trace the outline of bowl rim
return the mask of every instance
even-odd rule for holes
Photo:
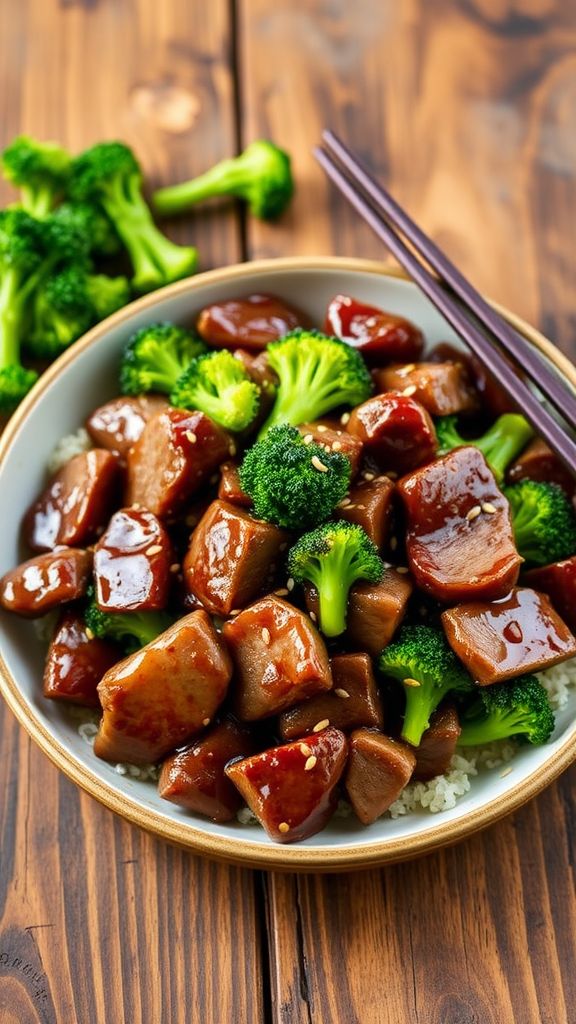
[[[481,808],[470,810],[455,820],[439,824],[418,835],[374,841],[370,844],[348,845],[343,849],[317,848],[294,845],[265,845],[257,841],[206,834],[191,822],[159,817],[153,809],[142,806],[137,798],[116,792],[111,785],[97,778],[55,738],[27,703],[0,652],[0,692],[19,722],[51,761],[86,792],[130,822],[176,845],[221,861],[253,868],[325,872],[367,868],[414,858],[478,832],[524,804],[548,785],[576,759],[576,745],[573,731],[544,764]],[[89,347],[97,343],[113,329],[162,300],[187,293],[193,294],[207,285],[228,281],[233,285],[263,272],[303,270],[336,270],[410,280],[401,269],[375,261],[352,257],[293,256],[258,260],[211,270],[180,281],[137,299],[90,330],[48,368],[11,417],[0,440],[0,468],[23,422],[55,379]],[[490,303],[509,323],[552,362],[576,389],[576,367],[540,332],[498,303]]]

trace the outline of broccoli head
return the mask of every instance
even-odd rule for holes
[[[167,239],[155,225],[142,193],[142,172],[131,148],[119,142],[104,142],[90,148],[73,161],[70,193],[73,201],[95,203],[103,208],[129,253],[134,268],[133,287],[140,292],[149,291],[193,273],[197,264],[197,250],[191,247],[181,247]]]
[[[320,418],[335,408],[343,404],[355,406],[367,399],[371,392],[371,379],[363,358],[355,349],[336,338],[311,330],[298,329],[267,346],[269,366],[278,376],[279,382],[275,403],[269,416],[260,433],[261,438],[271,426],[280,423],[288,423],[294,426]]]
[[[442,630],[425,625],[406,625],[400,628],[399,637],[383,650],[379,659],[379,667],[386,676],[390,676],[403,683],[406,697],[406,706],[402,734],[404,740],[414,746],[419,746],[423,734],[430,724],[430,716],[447,694],[453,691],[472,691],[473,681],[448,644]]]
[[[271,428],[266,435],[246,452],[239,471],[242,489],[252,498],[255,516],[286,528],[304,530],[315,526],[328,519],[337,504],[346,494],[349,487],[351,469],[349,460],[339,452],[327,452],[319,445],[306,443],[297,429],[287,425],[280,425]]]
[[[104,274],[88,274],[85,279],[85,283],[88,302],[94,312],[95,322],[99,322],[129,303],[131,299],[131,288],[129,280],[123,276],[110,277]]]
[[[206,346],[195,334],[183,327],[169,323],[153,323],[137,331],[130,339],[123,353],[120,369],[120,386],[123,394],[136,395],[151,391],[157,391],[170,394],[175,387],[178,380],[193,359],[206,352]]]
[[[1,157],[3,174],[11,183],[20,189],[22,206],[25,211],[38,218],[43,218],[53,209],[58,198],[65,190],[71,170],[71,157],[64,149],[54,142],[41,142],[24,135],[16,138],[4,151]]]
[[[457,743],[461,746],[471,746],[488,744],[497,740],[515,737],[536,745],[545,744],[554,730],[555,721],[546,690],[534,675],[524,675],[511,680],[481,688],[479,692],[479,698],[461,719],[462,730]]]
[[[478,448],[484,455],[498,483],[502,482],[507,467],[521,452],[534,434],[532,427],[521,414],[507,413],[500,416],[484,434],[478,438],[466,439],[459,433],[456,416],[452,415],[440,418],[435,421],[435,426],[439,443],[439,455],[444,455],[456,447],[471,445]]]
[[[165,612],[153,611],[131,612],[111,612],[101,611],[93,599],[88,604],[84,613],[85,624],[95,637],[116,641],[123,647],[125,653],[131,653],[151,642],[159,635],[172,625],[173,619]]]
[[[96,257],[107,257],[117,255],[122,249],[121,241],[111,221],[99,205],[89,202],[65,202],[58,207],[54,214],[57,219],[75,225],[87,240],[89,244],[90,254]]]
[[[290,159],[287,153],[270,141],[260,140],[252,143],[237,157],[221,161],[205,173],[190,181],[160,189],[153,195],[153,205],[160,215],[170,215],[184,211],[199,201],[218,196],[233,196],[244,200],[255,217],[266,220],[278,218],[290,202],[294,189]]]
[[[510,505],[512,524],[516,546],[520,554],[526,561],[536,565],[543,565],[569,558],[576,553],[576,514],[570,501],[561,488],[557,484],[533,481],[528,479],[503,488],[503,492]]]
[[[260,390],[239,360],[228,351],[222,350],[201,355],[192,360],[178,380],[170,396],[170,401],[173,406],[189,409],[198,409],[224,428],[237,432],[245,429],[253,422],[259,410]]]
[[[290,550],[288,558],[288,571],[296,583],[310,582],[317,589],[319,601],[319,627],[326,636],[333,637],[342,634],[346,627],[346,616],[349,590],[358,579],[376,583],[381,581],[384,571],[384,564],[375,546],[361,526],[345,522],[327,523],[302,536]]]

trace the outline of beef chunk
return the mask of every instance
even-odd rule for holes
[[[408,746],[377,731],[363,728],[355,731],[350,738],[349,757],[344,783],[347,795],[358,818],[365,825],[369,825],[382,815],[400,795],[411,777],[416,761],[414,753]]]
[[[333,680],[333,689],[303,702],[283,712],[279,718],[279,732],[283,740],[291,740],[310,734],[319,722],[328,720],[331,725],[347,733],[362,726],[383,727],[383,708],[375,681],[370,658],[364,653],[335,655],[330,661]]]
[[[0,605],[6,610],[14,612],[27,618],[35,618],[43,615],[59,605],[76,600],[85,594],[90,576],[92,564],[92,553],[82,549],[61,547],[53,551],[34,557],[6,573],[0,581]]]

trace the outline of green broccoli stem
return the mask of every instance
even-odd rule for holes
[[[502,714],[491,714],[486,717],[480,717],[468,721],[464,721],[461,733],[458,739],[458,746],[479,746],[510,737],[525,732],[525,715],[519,710],[514,709]]]
[[[239,163],[237,157],[222,161],[203,174],[192,180],[160,189],[153,195],[153,204],[156,211],[163,216],[168,216],[186,211],[191,206],[207,198],[233,194],[238,188],[242,188],[249,177],[246,166]]]
[[[22,208],[32,216],[40,220],[46,218],[53,208],[56,200],[56,192],[47,185],[40,187],[35,187],[28,185],[24,185],[20,187]]]
[[[162,234],[155,224],[142,194],[138,176],[134,175],[128,181],[114,180],[101,198],[103,208],[112,221],[130,256],[134,270],[133,285],[139,291],[149,291],[193,271],[195,267],[191,260],[190,251],[173,243]]]
[[[19,276],[15,271],[9,270],[3,275],[0,287],[0,366],[18,365],[20,361],[22,307],[18,299]]]
[[[315,420],[324,415],[334,407],[336,403],[333,398],[333,382],[327,382],[324,388],[318,388],[311,378],[309,384],[305,376],[296,396],[293,391],[284,390],[281,383],[278,389],[274,406],[268,418],[260,429],[257,440],[261,440],[267,433],[270,427],[287,423],[292,426],[298,426],[303,423]],[[314,394],[314,404],[311,400],[310,394]]]
[[[318,591],[319,599],[319,626],[325,636],[332,637],[338,636],[344,632],[346,627],[346,617],[348,598],[348,590],[339,577],[338,571],[331,568],[322,574],[322,581]]]
[[[436,708],[447,691],[442,688],[430,686],[425,683],[419,686],[412,686],[404,685],[406,700],[405,716],[401,733],[402,739],[415,747],[419,746],[423,734],[429,727],[431,715]]]
[[[534,431],[528,422],[519,414],[510,413],[501,415],[493,426],[487,432],[479,446],[483,452],[498,482],[503,480],[507,467],[521,452],[534,435]]]

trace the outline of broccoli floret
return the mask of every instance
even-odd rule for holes
[[[260,140],[252,143],[237,157],[221,161],[205,173],[190,181],[160,189],[153,196],[154,208],[162,215],[172,215],[186,210],[199,201],[218,196],[233,196],[246,201],[252,214],[258,218],[266,220],[278,218],[290,202],[294,189],[289,155],[270,141]]]
[[[378,584],[381,580],[384,572],[384,565],[376,547],[361,526],[344,522],[325,524],[302,536],[290,550],[288,558],[288,572],[297,583],[311,582],[317,590],[319,601],[319,627],[326,636],[333,637],[339,635],[345,631],[348,597],[350,589],[359,579]]]
[[[116,255],[122,250],[122,243],[110,219],[100,207],[94,203],[86,202],[67,202],[60,205],[54,213],[55,217],[67,223],[75,225],[88,241],[90,253],[96,257],[107,257]]]
[[[435,426],[440,447],[438,455],[444,455],[456,447],[471,445],[478,448],[484,455],[498,483],[503,480],[507,467],[520,453],[534,434],[532,427],[521,414],[509,413],[500,416],[480,438],[466,439],[460,434],[457,425],[457,417],[452,415],[436,419]]]
[[[548,741],[554,729],[555,721],[546,690],[534,675],[524,675],[512,680],[480,688],[479,698],[462,718],[462,730],[458,740],[460,746],[484,745],[500,739],[517,737],[537,746]]]
[[[349,460],[339,452],[327,452],[319,445],[305,443],[301,434],[292,426],[280,425],[270,429],[264,438],[246,452],[239,471],[242,489],[252,498],[255,516],[287,528],[303,530],[314,527],[326,520],[338,503],[346,494],[349,487],[351,469]]]
[[[122,356],[120,370],[120,386],[123,394],[136,395],[151,391],[157,391],[170,394],[175,387],[178,380],[193,358],[206,353],[206,346],[194,333],[183,327],[169,323],[153,323],[139,330],[129,339]]]
[[[414,746],[418,746],[423,734],[430,724],[430,716],[445,696],[452,691],[470,691],[473,687],[473,681],[449,646],[442,630],[424,625],[406,625],[401,628],[398,638],[383,650],[379,659],[379,667],[384,674],[399,680],[403,683],[406,697],[406,706],[402,734],[404,740]]]
[[[36,291],[67,254],[81,261],[84,255],[81,243],[75,232],[53,222],[51,216],[42,221],[33,218],[20,208],[0,211],[0,410],[11,411],[35,382],[37,375],[21,365],[20,350],[28,326],[29,312]]]
[[[576,553],[576,514],[570,501],[558,484],[524,480],[502,489],[510,505],[512,524],[516,546],[520,554],[526,561],[536,565],[543,565],[569,558]]]
[[[71,168],[71,157],[64,149],[54,142],[41,142],[26,136],[18,136],[4,151],[1,157],[3,174],[11,183],[20,189],[22,206],[25,211],[38,218],[44,218],[53,208],[58,198],[65,191]]]
[[[371,392],[371,378],[362,357],[357,351],[340,340],[317,331],[297,329],[279,340],[271,343],[267,346],[269,366],[278,375],[279,383],[275,402],[271,413],[258,436],[263,437],[271,426],[280,423],[288,423],[294,426],[320,418],[339,405],[355,406],[367,399]]]
[[[95,637],[119,642],[124,649],[126,653],[130,653],[151,642],[160,634],[172,625],[173,620],[167,613],[158,611],[128,612],[108,612],[100,610],[94,600],[90,600],[85,610],[84,615],[85,624]]]
[[[188,409],[199,409],[221,426],[235,432],[244,430],[252,423],[258,413],[260,398],[260,390],[240,362],[228,351],[222,350],[202,355],[192,360],[177,382],[170,396],[170,401],[173,406]]]
[[[74,201],[93,202],[101,206],[110,219],[129,253],[134,269],[133,286],[137,291],[144,292],[152,290],[193,273],[197,264],[197,252],[195,248],[178,246],[165,237],[155,225],[142,193],[142,177],[141,170],[132,151],[121,142],[106,142],[95,145],[73,161],[70,193]]]
[[[26,345],[36,358],[54,358],[71,344],[93,325],[127,303],[130,298],[130,286],[126,278],[109,278],[104,275],[90,275],[81,266],[65,268],[49,278],[34,294],[33,322],[26,339]]]

